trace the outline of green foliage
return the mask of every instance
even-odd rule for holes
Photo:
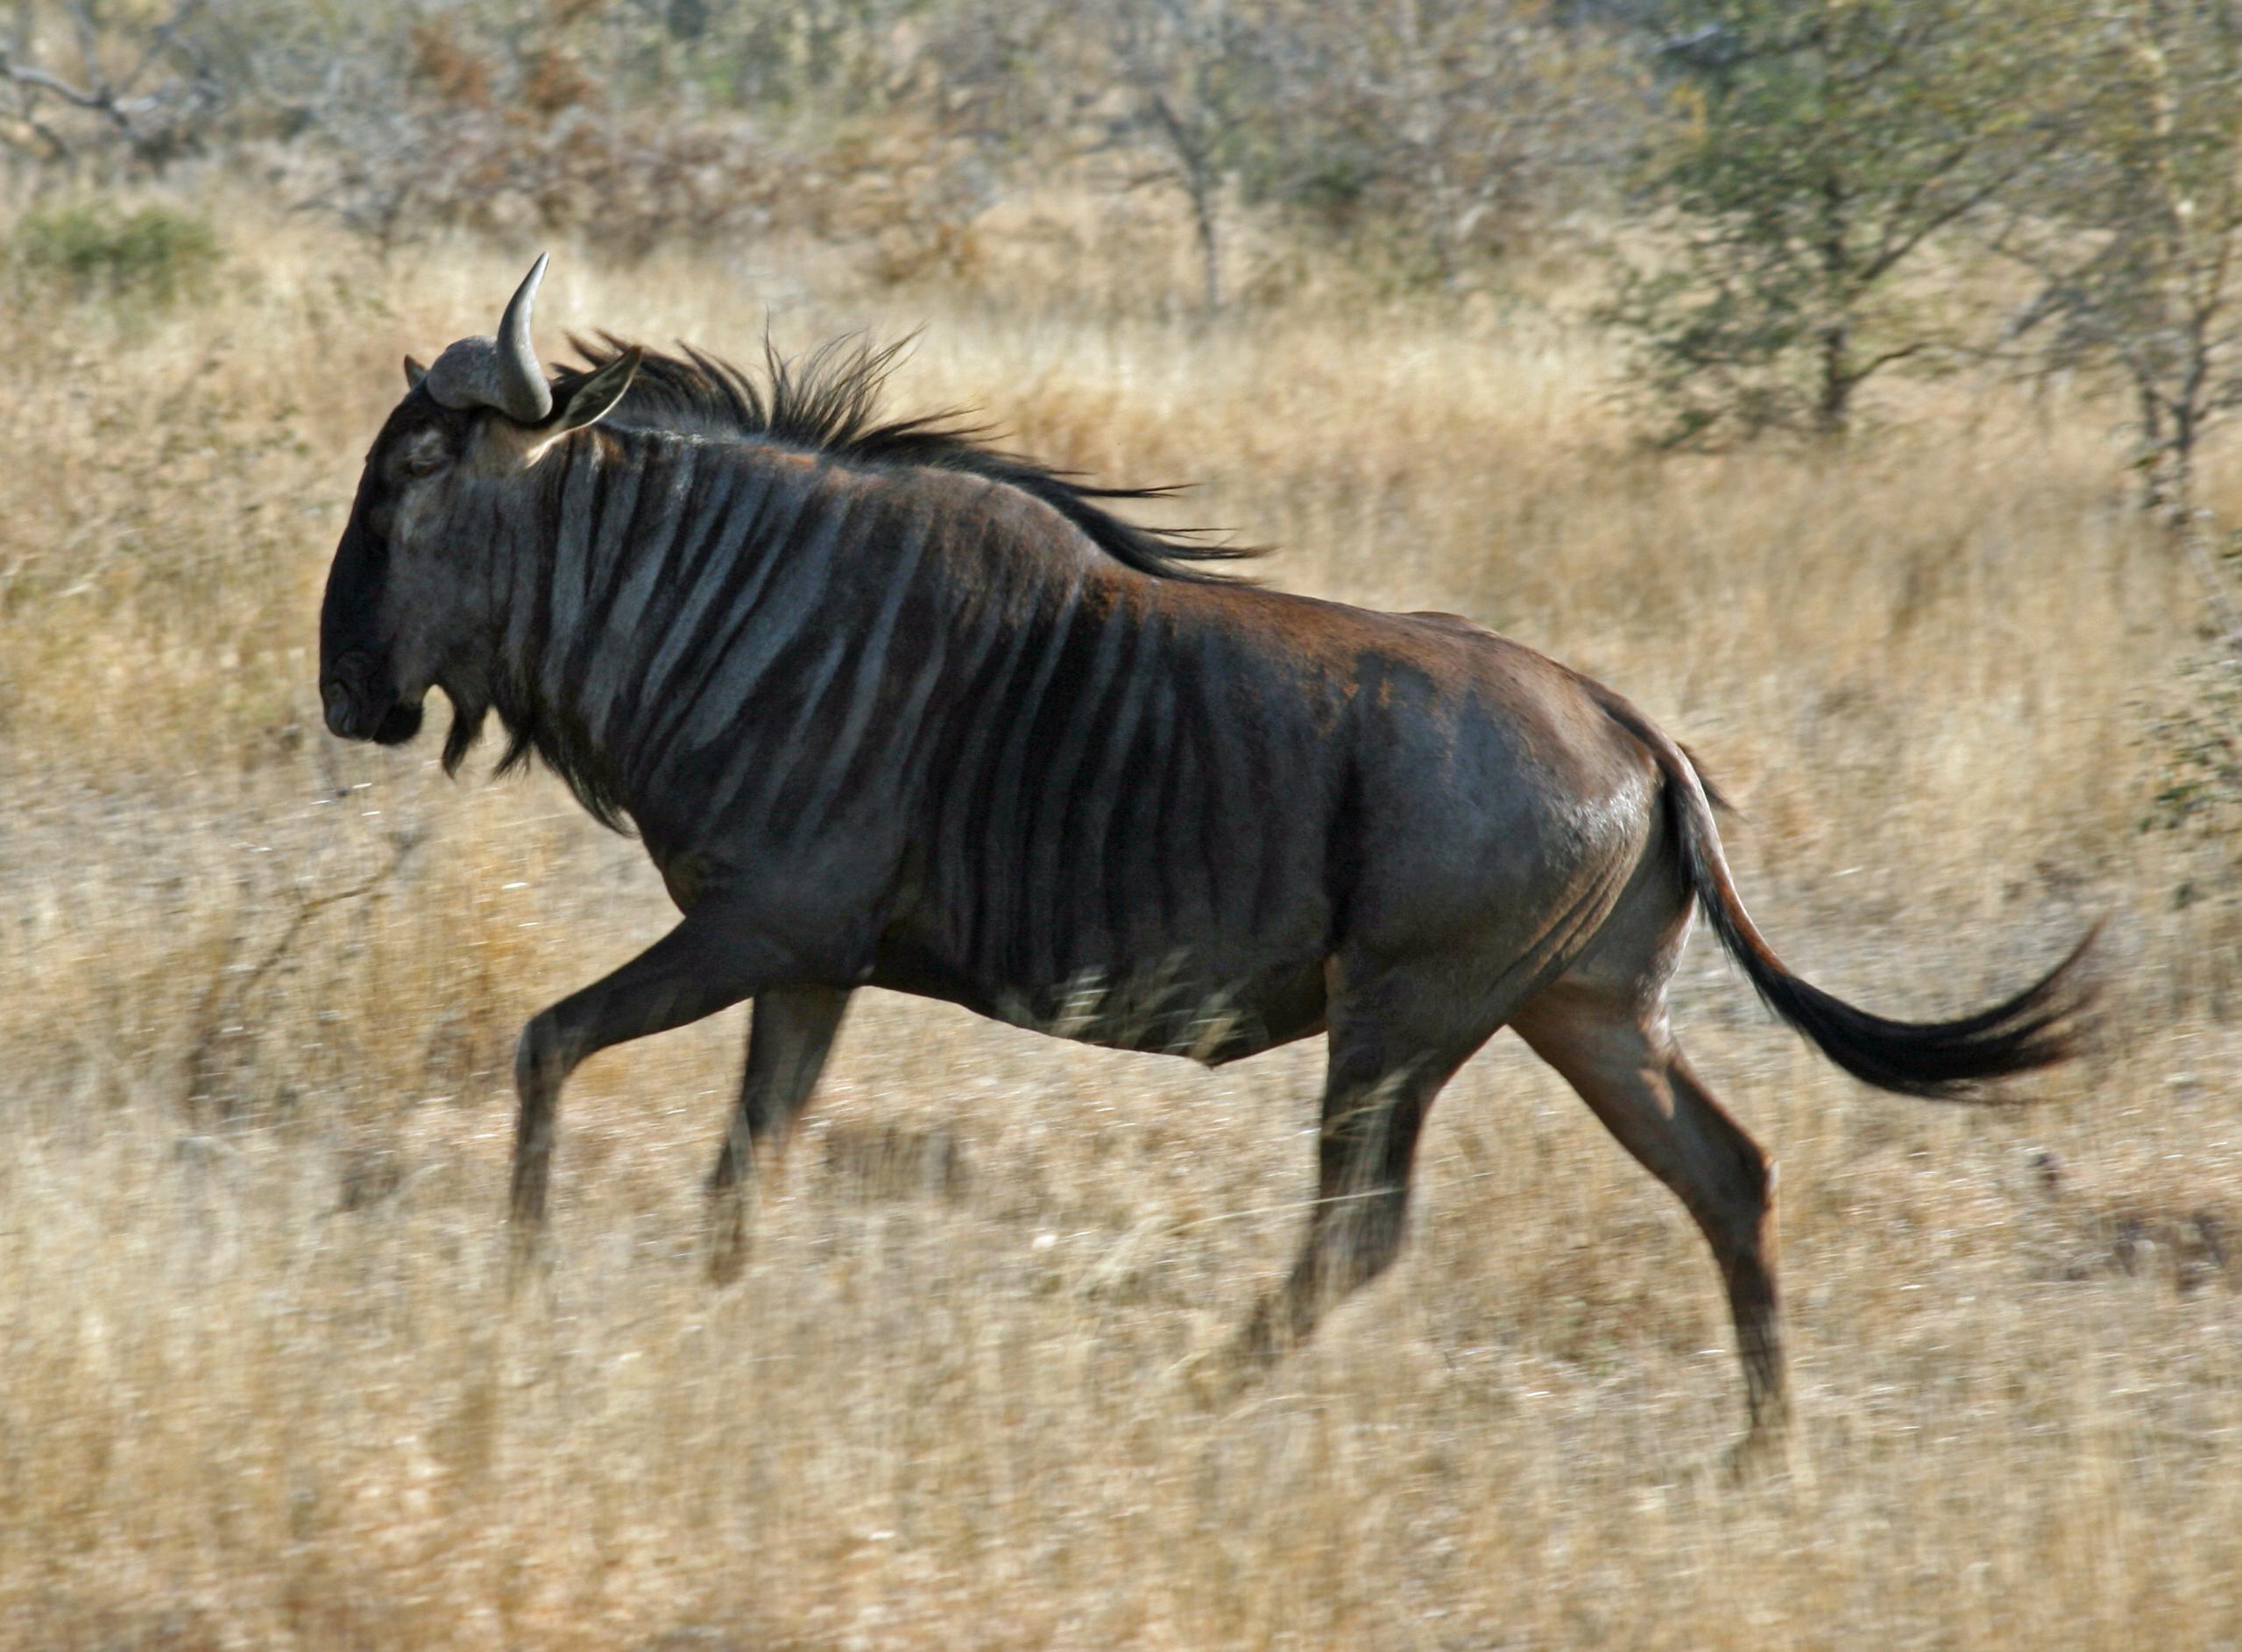
[[[2038,293],[2011,326],[2010,337],[2035,369],[2049,375],[2094,374],[2130,390],[2142,503],[2179,527],[2194,514],[2196,464],[2202,439],[2242,408],[2242,6],[2234,0],[2114,0],[2098,25],[2071,48],[2058,107],[2064,141],[2024,179],[1998,245],[2034,280]]]
[[[207,218],[176,208],[153,204],[127,214],[110,201],[96,200],[60,207],[32,209],[18,220],[6,242],[6,266],[25,285],[82,300],[97,299],[166,306],[205,293],[223,258],[216,232]]]
[[[1842,435],[1855,416],[1859,387],[1888,367],[1934,364],[1956,342],[1950,328],[1904,280],[1940,235],[1991,201],[2045,141],[2030,98],[2019,95],[2016,71],[2038,48],[2037,15],[2029,6],[1980,7],[1971,0],[1691,0],[1660,17],[1670,35],[1662,55],[1680,67],[1669,129],[1651,140],[1641,162],[1642,182],[1673,230],[1673,258],[1661,268],[1629,267],[1606,317],[1632,333],[1639,349],[1641,387],[1666,416],[1667,441],[1693,443],[1788,427]]]

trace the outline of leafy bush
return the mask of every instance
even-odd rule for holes
[[[161,306],[204,293],[223,258],[216,233],[207,218],[168,207],[152,204],[126,215],[111,202],[97,201],[28,211],[16,223],[6,244],[6,264],[18,279],[34,286],[63,292],[74,298],[139,300]]]
[[[1843,5],[1798,7],[1786,0],[1692,0],[1657,14],[1670,33],[1660,53],[1687,76],[1673,86],[1673,122],[1645,137],[1641,180],[1668,235],[1667,268],[1623,262],[1618,294],[1602,316],[1633,338],[1640,394],[1662,420],[1665,444],[1712,446],[1785,430],[1841,438],[1860,418],[1864,386],[1889,371],[1953,365],[1959,343],[1948,310],[1916,278],[1950,233],[1985,206],[2047,142],[2019,79],[2062,35],[2034,7],[1983,7],[1961,0],[1863,0]]]

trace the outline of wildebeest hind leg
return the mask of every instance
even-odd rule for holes
[[[1518,1014],[1513,1024],[1522,1037],[1568,1081],[1623,1147],[1675,1193],[1702,1230],[1722,1275],[1736,1331],[1750,1425],[1734,1461],[1740,1469],[1781,1444],[1787,1411],[1787,1394],[1779,1310],[1774,1164],[1693,1074],[1666,1027],[1663,1001],[1643,1004],[1625,995],[1558,986]]]
[[[728,924],[707,902],[643,953],[614,972],[535,1015],[526,1027],[516,1050],[516,1083],[520,1103],[511,1196],[513,1261],[509,1280],[516,1281],[535,1250],[543,1219],[556,1100],[568,1076],[587,1057],[611,1046],[689,1024],[773,986],[791,971],[785,953]]]
[[[801,985],[768,989],[755,998],[740,1095],[708,1183],[710,1225],[709,1273],[714,1283],[729,1283],[739,1275],[747,1250],[748,1195],[761,1152],[774,1141],[782,1144],[810,1098],[831,1049],[851,995],[846,988]]]

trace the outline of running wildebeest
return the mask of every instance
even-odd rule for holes
[[[1899,1022],[1857,1010],[1789,972],[1749,920],[1729,877],[1708,788],[1686,752],[1620,695],[1523,646],[1449,615],[1372,612],[1226,580],[1202,565],[1224,549],[1125,524],[1106,503],[1142,495],[1086,486],[934,419],[878,422],[873,406],[890,352],[823,353],[801,368],[772,359],[767,388],[709,357],[578,343],[590,365],[547,379],[529,337],[541,257],[491,337],[463,339],[421,368],[373,444],[323,599],[321,681],[327,725],[339,737],[396,745],[415,735],[431,686],[454,708],[442,761],[455,770],[495,709],[510,738],[501,768],[535,754],[603,823],[636,828],[683,916],[672,932],[611,975],[534,1016],[520,1036],[512,1213],[519,1255],[541,1225],[557,1093],[586,1056],[753,999],[745,1081],[711,1178],[718,1280],[738,1267],[753,1154],[783,1139],[810,1097],[853,989],[882,985],[1089,1042],[1226,1063],[1327,1031],[1318,1196],[1288,1281],[1257,1307],[1236,1345],[1242,1371],[1270,1360],[1397,1254],[1420,1126],[1440,1086],[1500,1027],[1513,1027],[1696,1218],[1722,1270],[1737,1330],[1754,1443],[1778,1433],[1786,1401],[1774,1262],[1773,1166],[1683,1061],[1665,1003],[1696,907],[1773,1010],[1852,1075],[1898,1093],[1955,1099],[2071,1053],[2089,994],[2078,950],[1993,1008],[1942,1024]]]

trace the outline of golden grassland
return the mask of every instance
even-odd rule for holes
[[[781,342],[925,326],[896,404],[982,407],[1024,448],[1120,481],[1200,480],[1179,514],[1279,546],[1266,577],[1359,602],[1467,612],[1609,679],[1692,744],[1741,804],[1729,849],[1762,923],[1809,976],[1874,1007],[1919,1014],[1973,1004],[2108,914],[2107,1049],[2005,1112],[1943,1110],[1865,1092],[1771,1025],[1701,939],[1678,1013],[1697,1067],[1779,1157],[1800,1428],[1790,1471],[1736,1489],[1718,1472],[1741,1396],[1711,1263],[1681,1212],[1511,1039],[1497,1038],[1435,1111],[1406,1260],[1244,1401],[1206,1409],[1185,1373],[1288,1260],[1309,1185],[1319,1044],[1222,1071],[1070,1047],[923,1003],[866,994],[732,1289],[704,1282],[697,1192],[735,1083],[742,1013],[596,1059],[563,1102],[550,1280],[509,1309],[501,1288],[510,1041],[522,1018],[659,934],[668,911],[652,872],[545,780],[445,782],[432,752],[342,748],[321,732],[313,682],[318,587],[400,356],[488,326],[522,260],[458,245],[375,266],[347,244],[237,213],[218,292],[164,314],[25,302],[0,321],[11,383],[0,412],[0,1643],[45,1648],[1936,1648],[2242,1645],[2242,1046],[2227,1018],[2242,977],[2242,928],[2223,899],[2175,904],[2217,852],[2140,827],[2163,773],[2140,733],[2200,642],[2193,576],[2127,511],[2104,406],[1956,383],[1907,392],[1886,430],[1842,455],[1653,459],[1630,448],[1608,347],[1574,323],[1565,289],[1438,308],[1310,291],[1208,324],[1165,315],[1116,252],[1022,236],[967,285],[881,289],[815,246],[616,268],[561,248],[540,321],[753,352],[769,303]]]

